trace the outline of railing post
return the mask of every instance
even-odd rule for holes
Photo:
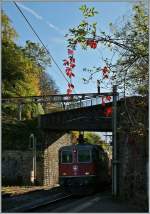
[[[18,108],[19,113],[18,114],[18,118],[20,122],[22,119],[22,105],[23,104],[19,103]]]
[[[116,197],[118,192],[118,173],[117,168],[118,168],[117,164],[118,166],[117,153],[117,138],[116,140],[117,131],[116,133],[117,127],[117,87],[115,84],[113,87],[113,116],[112,120],[113,134],[112,133],[113,139],[113,144],[112,161],[112,193],[114,197]]]
[[[91,99],[91,107],[92,105],[92,97]]]
[[[97,80],[97,90],[100,95],[100,80]]]

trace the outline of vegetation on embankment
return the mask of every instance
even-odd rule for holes
[[[31,147],[31,143],[29,138],[32,132],[36,137],[37,139],[37,148],[40,149],[41,149],[42,143],[42,136],[41,132],[38,128],[38,123],[37,118],[30,120],[18,121],[11,118],[7,119],[9,118],[3,117],[2,124],[2,140],[3,144],[2,145],[2,150],[29,150]]]

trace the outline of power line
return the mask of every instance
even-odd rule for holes
[[[16,2],[13,1],[13,3],[14,3],[16,7],[22,15],[30,27],[33,32],[36,36],[47,52],[50,56],[52,60],[57,67],[58,69],[61,73],[67,82],[68,83],[70,83],[66,77],[65,76],[63,72],[55,60],[50,52],[44,44],[39,36],[29,21],[24,14],[20,8],[16,3]]]

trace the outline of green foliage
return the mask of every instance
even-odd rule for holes
[[[58,92],[57,86],[50,76],[46,75],[45,71],[47,66],[50,65],[51,61],[49,55],[46,50],[37,43],[34,43],[30,41],[26,41],[25,47],[19,47],[15,42],[15,38],[17,38],[17,34],[12,26],[10,21],[6,14],[2,13],[2,97],[30,96],[45,95],[54,93],[54,94]],[[43,114],[44,112],[43,108],[41,104],[23,104],[22,118],[30,118],[38,114]],[[11,115],[16,118],[18,115],[18,105],[14,104],[8,104],[2,106],[2,110],[7,114]],[[40,80],[45,77],[43,81],[44,83]]]
[[[87,9],[86,5],[83,5],[79,8],[82,12],[84,17],[86,18],[95,16],[98,12],[99,11],[96,11],[94,7],[88,8]]]
[[[59,93],[59,90],[56,84],[49,74],[45,72],[43,72],[42,74],[41,72],[40,79],[40,88],[41,94],[42,96],[51,95]],[[42,106],[46,114],[47,113],[53,111],[54,111],[54,103],[53,105],[50,103],[44,104],[46,103],[42,104]],[[55,105],[55,109],[57,109],[58,111],[56,103]]]
[[[56,84],[49,74],[45,72],[43,72],[42,74],[41,72],[40,79],[40,85],[41,95],[46,95],[57,94],[59,91],[58,86],[57,88]]]
[[[34,43],[28,40],[27,42],[26,40],[26,44],[24,48],[22,48],[23,51],[28,58],[34,62],[37,66],[43,70],[45,70],[46,66],[50,65],[51,64],[51,60],[47,52],[44,47],[41,47],[38,43]]]
[[[85,5],[81,6],[80,9],[82,12],[85,19],[76,27],[69,29],[68,40],[68,46],[74,49],[76,48],[77,44],[80,44],[82,48],[86,50],[88,46],[87,43],[88,39],[95,41],[100,42],[111,50],[113,54],[118,53],[119,57],[118,61],[114,64],[105,60],[104,61],[109,68],[112,74],[111,79],[113,85],[114,81],[125,94],[127,92],[131,94],[140,93],[138,94],[147,95],[148,93],[148,82],[149,78],[148,73],[148,62],[149,64],[148,51],[149,38],[148,31],[149,33],[148,22],[148,8],[146,8],[147,5],[143,3],[136,3],[133,8],[133,12],[131,17],[127,16],[127,21],[122,20],[122,25],[114,25],[110,22],[111,35],[107,35],[103,30],[99,35],[97,32],[97,23],[89,23],[88,18],[97,14],[94,8],[89,8]],[[84,78],[84,81],[88,83],[96,72],[94,70],[92,75],[90,71],[90,77],[88,81]]]
[[[14,39],[18,37],[18,35],[16,31],[14,29],[11,24],[11,21],[6,14],[2,11],[1,18],[2,25],[1,28],[2,26],[1,31],[2,41],[5,43],[11,43],[15,40]]]
[[[86,50],[87,49],[86,42],[86,37],[91,37],[89,36],[95,37],[96,35],[96,28],[97,22],[90,24],[87,19],[94,16],[98,13],[95,9],[94,7],[90,8],[87,8],[86,5],[82,5],[80,8],[80,9],[82,12],[85,19],[81,21],[79,25],[77,27],[69,29],[69,34],[67,34],[68,40],[68,47],[72,47],[70,48],[75,49],[77,44],[79,43],[82,47],[82,48]]]
[[[130,20],[126,22],[122,28],[115,31],[114,34],[115,37],[121,39],[119,38],[124,38],[123,44],[127,47],[129,48],[121,52],[121,56],[116,65],[115,68],[118,72],[117,73],[117,81],[120,86],[124,87],[125,90],[131,93],[135,92],[144,95],[148,94],[148,83],[149,79],[148,70],[148,61],[149,63],[148,54],[148,45],[149,41],[148,28],[148,14],[147,10],[142,3],[138,4],[133,7],[133,14]]]
[[[90,132],[85,132],[84,136],[86,139],[88,143],[93,144],[100,144],[102,142],[101,137],[97,134]]]
[[[37,138],[37,144],[40,144],[39,146],[37,145],[37,149],[41,149],[42,145],[42,134],[39,129],[38,131],[37,125],[38,127],[38,123],[37,119],[21,121],[13,120],[15,119],[7,117],[5,118],[4,116],[2,123],[2,137],[3,141],[2,150],[21,150],[26,151],[30,149],[30,144],[29,137],[31,133],[35,134],[35,135]]]

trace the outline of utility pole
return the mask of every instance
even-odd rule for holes
[[[32,160],[32,165],[31,180],[32,184],[35,184],[36,178],[36,139],[33,133],[31,133],[29,138],[31,143],[32,149],[32,155],[33,153]]]
[[[113,145],[112,162],[112,193],[114,197],[116,197],[118,192],[118,170],[117,149],[117,138],[116,140],[117,130],[116,132],[117,128],[117,87],[115,84],[113,87],[113,121],[112,119],[113,133],[112,135],[113,139]]]

